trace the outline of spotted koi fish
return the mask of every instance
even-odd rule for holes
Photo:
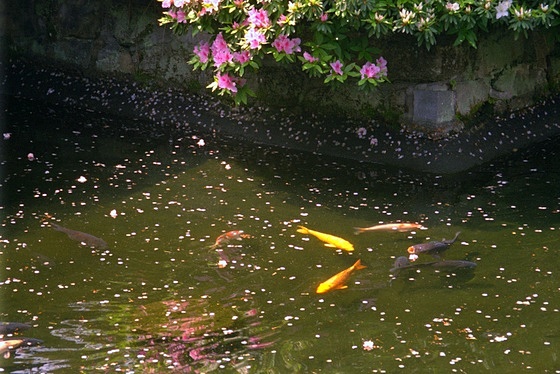
[[[213,249],[216,249],[218,246],[229,243],[231,241],[236,240],[240,240],[244,238],[251,238],[251,235],[247,234],[242,230],[233,230],[220,235],[216,238],[215,242],[212,246]]]

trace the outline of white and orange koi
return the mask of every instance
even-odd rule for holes
[[[39,345],[43,343],[41,340],[32,338],[13,338],[15,339],[4,340],[0,341],[0,355],[7,359],[11,356],[11,352],[15,351],[20,348],[24,347],[29,346],[29,347]]]
[[[346,283],[350,276],[354,271],[366,268],[366,266],[362,265],[360,258],[352,266],[338,273],[319,285],[315,293],[321,294],[332,290],[339,289],[344,289],[348,287]]]
[[[342,249],[346,251],[354,251],[354,248],[352,244],[346,240],[336,236],[319,232],[317,231],[311,230],[303,226],[298,226],[297,232],[304,234],[309,234],[314,236],[320,240],[326,243],[325,246]]]
[[[354,227],[356,235],[366,232],[375,231],[390,231],[405,232],[410,231],[416,229],[420,229],[424,227],[420,224],[414,223],[390,223],[386,224],[382,224],[376,225],[370,227],[362,228],[358,227]]]
[[[240,240],[244,238],[251,238],[251,235],[247,234],[242,230],[233,230],[220,235],[217,237],[215,242],[212,246],[213,250],[214,249],[223,244],[226,244],[233,240]]]

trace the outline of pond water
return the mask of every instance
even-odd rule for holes
[[[43,340],[43,345],[24,349],[2,361],[3,372],[162,372],[333,372],[520,372],[560,372],[560,297],[558,235],[560,228],[560,138],[553,139],[460,174],[435,175],[245,143],[238,140],[141,123],[9,98],[2,147],[1,320],[31,324],[25,335]],[[451,237],[460,232],[458,239],[445,253],[445,259],[475,261],[475,270],[436,271],[430,266],[399,272],[395,278],[390,271],[397,257],[407,255],[408,246]],[[316,286],[354,264],[359,259],[366,268],[352,273],[344,288],[317,295]],[[299,225],[346,239],[354,245],[353,253],[326,247],[318,238],[296,232]],[[370,232],[354,235],[354,228],[393,222],[419,222],[424,228],[409,232]],[[53,224],[87,233],[108,243],[91,248],[72,237],[53,229]],[[242,229],[243,236],[214,243],[221,234]],[[436,261],[429,255],[421,254],[417,263]]]

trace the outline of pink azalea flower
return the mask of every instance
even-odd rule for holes
[[[222,73],[217,73],[216,77],[217,79],[218,87],[222,89],[225,89],[233,93],[237,93],[237,89],[236,84],[233,78],[227,73],[221,74]]]
[[[362,79],[364,79],[375,78],[380,71],[381,69],[376,65],[370,62],[366,62],[362,67],[360,70],[361,78]]]
[[[289,44],[285,50],[286,53],[288,54],[292,54],[295,52],[300,52],[301,50],[300,46],[301,40],[300,38],[293,38],[292,40],[291,38]]]
[[[326,13],[322,13],[320,17],[321,22],[326,22],[328,19],[328,14]]]
[[[288,40],[288,38],[287,36],[282,34],[283,35],[279,35],[272,43],[272,46],[276,48],[278,52],[282,52],[284,49]]]
[[[308,52],[304,52],[303,55],[304,59],[308,61],[309,62],[313,63],[318,61],[319,59],[314,57],[310,54]]]
[[[170,8],[173,4],[173,0],[163,0],[162,3],[162,8]]]
[[[233,60],[233,55],[230,50],[223,36],[220,32],[216,37],[212,44],[211,49],[213,56],[215,66],[218,67]]]
[[[221,32],[216,36],[216,37],[212,45],[212,48],[213,52],[218,49],[223,49],[228,48],[227,44]]]
[[[185,12],[181,9],[180,8],[177,12],[176,17],[178,23],[186,23],[186,16]]]
[[[258,10],[256,9],[253,9],[249,10],[248,15],[249,22],[253,27],[258,28],[265,28],[270,26],[270,20],[267,11],[263,9]]]
[[[284,15],[280,15],[280,16],[277,21],[277,24],[280,26],[282,26],[288,21],[286,16]]]
[[[210,45],[206,42],[200,42],[198,46],[195,46],[193,51],[199,58],[200,62],[205,63],[208,61],[210,52]]]
[[[253,27],[250,27],[245,34],[245,38],[251,49],[255,49],[259,47],[261,43],[262,44],[266,42],[266,38],[264,34],[258,30]]]
[[[181,7],[185,4],[189,2],[188,0],[173,0],[174,6],[179,8]]]
[[[343,65],[340,60],[336,60],[335,62],[330,63],[331,69],[332,67],[333,72],[339,75],[343,75],[342,67]]]
[[[290,39],[285,35],[281,35],[276,38],[276,40],[271,44],[276,48],[278,52],[284,52],[288,54],[292,54],[296,52],[302,51],[299,45],[302,41],[298,38]]]
[[[232,62],[233,58],[233,55],[229,49],[222,49],[224,50],[219,50],[215,52],[213,52],[214,66],[219,67],[227,63]]]
[[[387,76],[388,69],[387,68],[387,61],[382,57],[381,57],[376,60],[377,67],[378,66],[380,69],[377,78],[385,76]]]
[[[247,62],[251,59],[251,54],[250,52],[245,50],[246,51],[238,52],[234,52],[233,55],[233,60],[241,64],[243,64]]]

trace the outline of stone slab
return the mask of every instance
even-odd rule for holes
[[[436,125],[447,122],[453,121],[455,118],[455,109],[456,97],[454,91],[447,90],[423,88],[421,89],[415,89],[413,92],[414,101],[413,106],[413,114],[412,119],[415,124],[430,125]]]

